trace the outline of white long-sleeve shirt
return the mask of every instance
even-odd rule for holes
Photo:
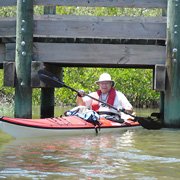
[[[129,101],[128,100],[122,92],[116,90],[116,95],[113,106],[117,108],[119,106],[121,106],[126,109],[133,108]],[[99,103],[99,111],[108,111],[117,113],[117,111],[107,106],[101,105],[100,101]],[[87,96],[85,96],[84,95],[83,100],[85,103],[86,107],[91,107],[93,99]],[[106,103],[107,103],[108,96],[108,92],[107,94],[101,94],[103,98],[100,97],[100,100]],[[95,92],[93,92],[89,94],[90,96],[94,97]]]

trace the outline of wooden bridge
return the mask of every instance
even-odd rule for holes
[[[38,61],[48,63],[57,63],[63,66],[97,66],[101,67],[105,66],[118,67],[145,67],[152,68],[157,64],[165,64],[166,55],[165,57],[166,23],[166,17],[128,17],[86,16],[75,16],[43,15],[41,16],[34,16],[33,37],[34,37],[33,52],[33,61]],[[166,8],[166,0],[152,1],[142,1],[138,0],[134,1],[127,1],[113,0],[109,1],[105,0],[98,1],[94,0],[81,0],[47,1],[34,1],[35,5],[71,6],[94,6],[117,7],[135,7],[158,8]],[[16,18],[2,18],[0,22],[0,37],[2,38],[0,62],[7,61],[15,61],[15,48],[16,26]],[[0,5],[16,5],[16,1],[10,0],[3,1],[1,0]]]
[[[176,42],[176,38],[173,39],[174,35],[178,38],[178,25],[180,26],[178,11],[180,6],[177,1],[169,0],[167,6],[167,0],[129,0],[125,1],[119,0],[36,0],[29,2],[32,0],[0,0],[0,6],[17,6],[17,17],[0,18],[0,61],[1,67],[4,67],[4,82],[6,86],[16,87],[15,110],[15,115],[19,117],[27,117],[31,118],[31,92],[26,88],[39,87],[45,87],[45,85],[39,82],[37,75],[37,71],[45,65],[47,69],[52,71],[60,76],[62,72],[59,72],[59,67],[67,66],[96,67],[134,68],[150,68],[154,70],[154,89],[161,92],[161,114],[168,116],[165,125],[177,124],[175,126],[180,126],[179,114],[172,118],[165,113],[166,105],[169,100],[172,88],[169,93],[165,88],[169,85],[164,86],[168,78],[166,73],[167,67],[177,66],[179,46],[171,46]],[[88,16],[56,15],[56,6],[74,6],[97,7],[116,7],[139,8],[158,8],[162,9],[162,17],[136,17],[114,16]],[[53,88],[42,88],[42,100],[49,98],[50,105],[43,105],[42,112],[52,109],[48,114],[52,117],[53,105]],[[44,15],[33,16],[33,5],[44,6]],[[21,106],[24,107],[23,103],[27,104],[27,110],[19,110]],[[167,24],[167,17],[173,19],[173,21]],[[47,92],[51,92],[51,96],[46,97]],[[170,14],[165,13],[168,7]],[[166,51],[166,42],[169,44]],[[168,70],[171,74],[175,71]],[[29,103],[22,99],[26,98]],[[174,104],[172,99],[170,105]],[[168,96],[166,96],[166,92],[168,92]],[[27,93],[29,98],[27,99]],[[47,115],[41,115],[46,117]]]

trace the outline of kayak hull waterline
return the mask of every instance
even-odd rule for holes
[[[16,138],[38,137],[45,136],[57,136],[74,135],[89,134],[104,133],[117,132],[121,130],[126,130],[134,128],[140,127],[138,122],[134,122],[130,120],[126,120],[122,123],[120,123],[116,121],[109,120],[102,118],[100,118],[99,125],[95,122],[89,122],[76,116],[69,116],[65,117],[50,118],[40,119],[31,119],[13,118],[1,117],[0,120],[0,127],[3,131],[12,136]]]

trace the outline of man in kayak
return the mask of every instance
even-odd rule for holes
[[[89,95],[99,100],[109,104],[117,108],[118,112],[120,112],[126,111],[130,113],[133,113],[133,107],[123,93],[114,89],[115,83],[112,79],[111,81],[111,77],[108,73],[104,73],[100,75],[99,81],[94,82],[99,86],[99,90],[95,92],[90,93]],[[91,98],[87,96],[84,96],[84,92],[83,90],[79,90],[78,93],[77,102],[78,106],[83,106],[90,107],[95,111],[108,111],[112,112],[117,113],[117,111],[115,109],[111,108],[106,105],[101,103],[101,102],[96,101]]]

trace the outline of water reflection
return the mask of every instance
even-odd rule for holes
[[[9,142],[0,141],[1,146],[0,147],[1,154],[0,155],[0,178],[15,179],[82,179],[97,179],[101,180],[108,179],[169,179],[174,179],[179,178],[180,154],[180,141],[179,143],[180,134],[178,130],[164,129],[156,131],[149,131],[145,129],[135,129],[137,130],[123,131],[118,133],[99,135],[98,136],[92,135],[81,136],[63,137],[40,138],[32,139],[9,139]]]
[[[179,179],[180,153],[180,141],[179,143],[180,135],[179,130],[175,129],[162,129],[157,131],[142,129],[135,129],[137,130],[121,131],[118,133],[106,134],[95,136],[96,135],[73,136],[26,139],[15,139],[0,130],[0,179],[19,179],[23,180],[30,179],[40,179],[44,180],[55,179],[69,179],[88,180],[93,179],[97,180],[120,179],[145,179],[149,180],[162,179]],[[158,112],[158,110],[150,109],[146,110],[136,109],[137,115],[140,116],[147,116],[154,112]],[[71,107],[66,107],[60,111],[60,107],[56,107],[55,112],[55,116],[58,116],[66,110],[71,109]],[[33,116],[38,118],[40,113],[40,107],[33,107]],[[13,109],[11,106],[11,111],[7,110],[0,113],[6,116],[13,117],[12,113]]]

